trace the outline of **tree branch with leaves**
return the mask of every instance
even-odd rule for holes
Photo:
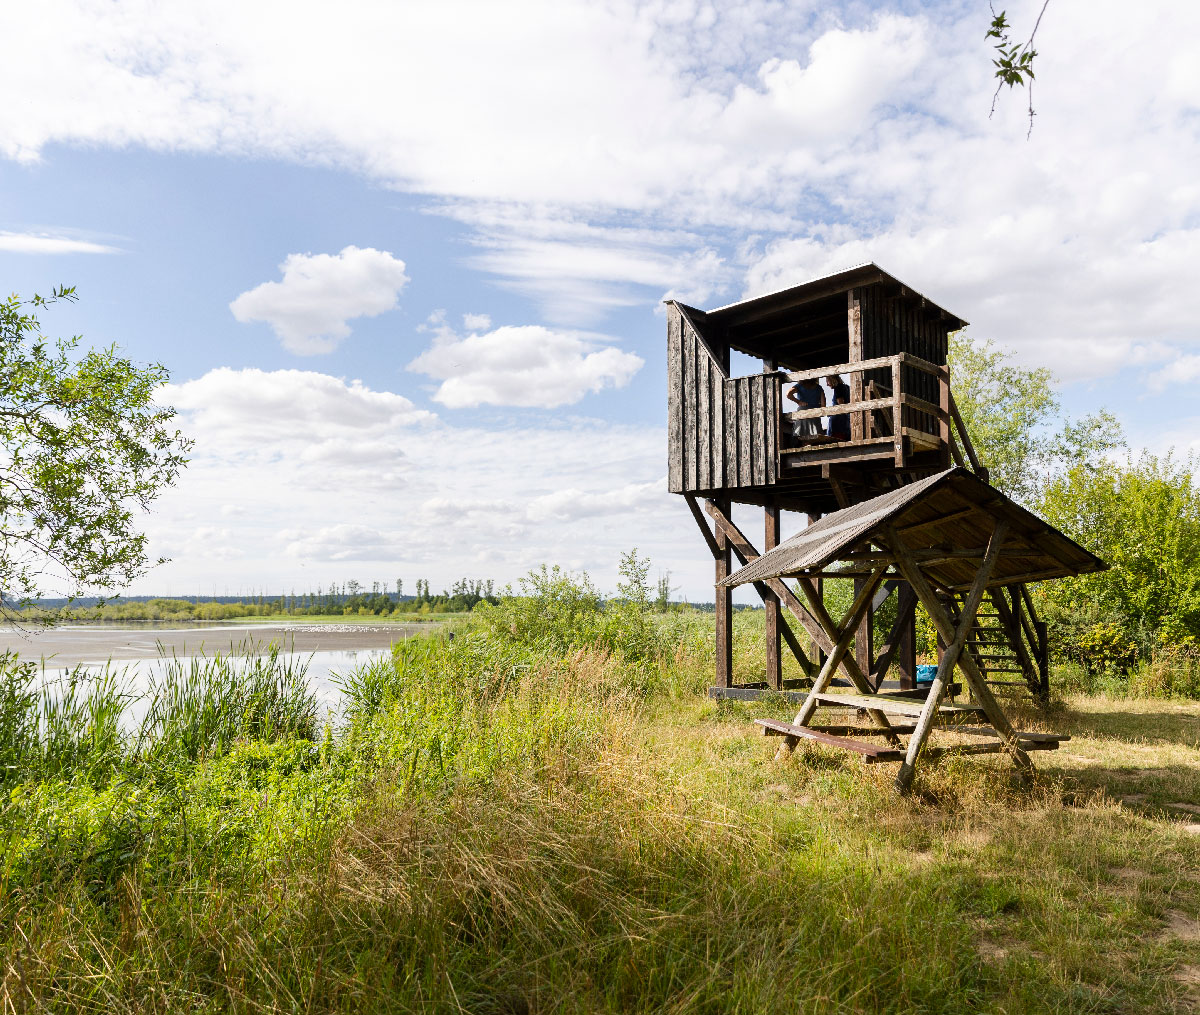
[[[14,295],[0,303],[0,613],[8,613],[51,591],[72,598],[89,591],[115,592],[165,559],[149,559],[146,534],[137,531],[134,512],[144,512],[177,478],[192,442],[173,426],[175,409],[155,403],[154,393],[169,377],[161,363],[139,366],[113,348],[80,351],[81,338],[47,340],[35,312],[61,301],[75,301],[75,288],[59,287],[48,297],[35,296],[25,301]]]
[[[997,40],[993,43],[997,54],[993,61],[994,75],[998,82],[993,97],[989,119],[994,113],[998,99],[1003,88],[1024,87],[1027,93],[1029,124],[1027,138],[1031,135],[1035,113],[1033,104],[1034,62],[1037,55],[1034,42],[1043,17],[1049,4],[1049,0],[1045,0],[1028,39],[1023,42],[1013,42],[1010,37],[1006,11],[996,12],[993,5],[989,5],[993,18],[985,38]]]

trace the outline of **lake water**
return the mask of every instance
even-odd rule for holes
[[[145,690],[163,655],[183,660],[217,654],[261,654],[272,643],[279,645],[281,658],[307,665],[307,677],[323,710],[338,711],[339,691],[336,680],[361,664],[385,656],[394,642],[432,632],[434,625],[427,623],[400,624],[314,624],[275,622],[268,624],[238,623],[188,624],[63,625],[44,629],[21,629],[11,625],[0,626],[0,650],[16,651],[23,659],[41,659],[45,679],[52,681],[79,664],[97,672],[107,665],[123,674],[123,681],[135,695]],[[127,720],[138,721],[140,709],[133,702]]]

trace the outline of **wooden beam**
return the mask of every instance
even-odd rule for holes
[[[832,373],[845,374],[860,373],[869,370],[889,368],[895,357],[891,356],[873,358],[869,360],[860,360],[801,371],[789,371],[783,373],[784,379],[789,382],[797,382],[807,379],[820,379]]]
[[[775,578],[763,582],[780,600],[784,607],[792,613],[821,650],[828,652],[833,643],[817,618],[810,614],[793,591],[781,579]],[[729,540],[732,547],[745,564],[761,555],[744,535],[724,513],[719,510],[714,501],[707,501],[707,510],[718,528]]]
[[[932,525],[936,525],[958,519],[973,513],[977,510],[974,505],[923,521],[911,523],[894,527],[897,532],[904,534]]]
[[[864,360],[862,306],[859,290],[852,289],[847,294],[847,321],[849,353],[848,358],[853,363],[860,363]],[[861,365],[858,369],[850,372],[850,403],[863,403],[864,380]],[[865,427],[865,413],[858,411],[851,414],[850,427],[852,440],[860,441],[869,436]]]
[[[1016,738],[1013,728],[996,699],[986,684],[986,678],[968,654],[961,653],[958,660],[973,694],[983,709],[988,720],[996,730],[1017,767],[1026,773],[1032,770],[1032,764]],[[947,643],[954,640],[955,627],[924,574],[908,554],[907,548],[895,530],[886,525],[882,533],[897,556],[897,563],[912,586],[920,601],[925,607],[938,633],[939,639]]]
[[[989,591],[989,598],[997,612],[1000,623],[1008,637],[1009,644],[1016,656],[1019,665],[1031,691],[1037,694],[1038,686],[1038,676],[1022,636],[1022,631],[1019,620],[1007,601],[1005,588],[994,588]],[[1019,595],[1014,597],[1016,609],[1020,610],[1021,605]]]
[[[777,690],[782,689],[781,633],[781,607],[778,597],[768,591],[768,595],[764,600],[764,607],[766,615],[765,632],[766,650],[766,680],[769,686]],[[766,553],[778,546],[780,530],[780,511],[778,507],[765,507],[764,512],[764,548]]]
[[[704,519],[695,495],[688,492],[685,496],[686,502],[702,533],[714,559],[719,559],[722,552],[712,531]]]
[[[872,666],[870,672],[873,679],[873,687],[877,689],[885,678],[894,656],[902,643],[906,632],[911,629],[916,603],[916,597],[909,584],[903,583],[899,588],[896,619],[878,657]]]
[[[854,650],[855,660],[859,668],[864,674],[868,674],[872,671],[873,651],[873,638],[874,594],[871,603],[864,612],[856,629]],[[853,580],[856,593],[870,578],[860,577]]]
[[[763,734],[785,736],[785,745],[802,738],[861,754],[868,763],[872,761],[891,761],[900,760],[903,756],[903,752],[893,748],[851,739],[833,734],[825,730],[810,728],[768,719],[756,719],[756,723],[763,727]],[[990,745],[999,750],[999,745]]]
[[[819,697],[825,690],[853,642],[857,628],[862,616],[869,608],[872,596],[884,577],[881,568],[876,576],[864,584],[855,599],[841,625],[837,639],[815,680],[809,694],[791,725],[805,726],[811,718],[819,703]],[[787,737],[776,754],[776,760],[780,760],[796,748],[796,737]],[[886,719],[879,713],[872,712],[872,721],[880,722],[881,728],[888,728]]]
[[[1006,524],[1000,520],[992,532],[983,561],[962,610],[957,628],[950,637],[942,634],[947,643],[923,710],[918,720],[916,730],[910,739],[905,760],[896,778],[895,786],[899,792],[906,793],[910,787],[915,773],[915,765],[928,737],[943,697],[974,624],[975,616],[996,563],[1007,529]],[[917,567],[907,548],[900,544],[892,547],[902,567],[909,563]]]
[[[954,422],[966,453],[972,470],[986,482],[988,478],[988,471],[981,467],[974,448],[951,391],[948,396],[951,416]]]
[[[718,530],[716,538],[719,554],[715,561],[715,580],[714,589],[716,672],[716,687],[729,687],[732,681],[732,590],[723,583],[730,573],[730,547],[728,537]],[[729,511],[729,500],[725,499],[718,506]]]
[[[773,596],[792,613],[820,647],[822,640],[829,642],[818,622],[809,615],[791,589],[779,579],[772,579],[765,582],[755,582],[753,586],[766,604],[768,596]],[[708,501],[706,506],[718,529],[728,539],[730,547],[740,560],[743,566],[760,555],[741,532],[716,505],[714,501]],[[796,637],[786,623],[781,623],[780,632],[806,675],[812,677],[817,668],[804,652]]]

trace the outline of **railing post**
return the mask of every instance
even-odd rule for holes
[[[864,360],[861,304],[858,291],[851,288],[847,293],[848,358],[851,364],[859,364]],[[850,387],[850,401],[855,404],[864,400],[864,380],[861,368],[857,367],[851,372]],[[862,441],[866,436],[867,412],[859,411],[851,414],[851,440]]]
[[[902,468],[904,463],[903,407],[901,386],[902,370],[901,358],[897,356],[892,359],[891,369],[892,389],[892,422],[894,457],[894,464],[896,468]]]

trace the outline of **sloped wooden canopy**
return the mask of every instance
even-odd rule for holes
[[[723,584],[733,586],[791,576],[869,573],[888,560],[886,529],[900,534],[924,574],[946,591],[962,591],[973,585],[990,537],[999,522],[1004,522],[1008,532],[986,585],[990,587],[1103,571],[1108,565],[1080,545],[967,470],[954,468],[828,515],[731,574]]]

